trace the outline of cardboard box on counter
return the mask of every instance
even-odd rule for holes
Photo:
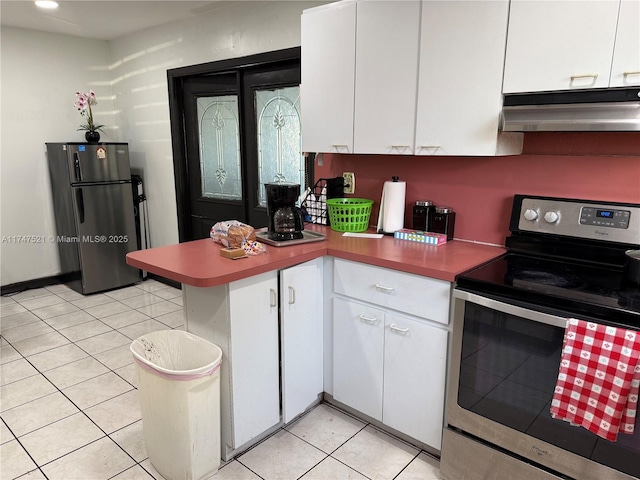
[[[222,248],[220,251],[220,255],[227,258],[233,259],[246,258],[247,256],[245,250],[241,248],[226,247],[228,248]]]
[[[440,245],[447,242],[447,238],[446,234],[427,232],[409,229],[402,229],[394,232],[394,238],[428,244],[433,245]]]

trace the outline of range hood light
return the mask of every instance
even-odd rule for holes
[[[35,5],[40,8],[47,9],[54,9],[58,8],[59,4],[57,2],[49,0],[37,0],[36,2],[35,0]]]

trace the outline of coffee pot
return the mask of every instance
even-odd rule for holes
[[[270,184],[265,184],[267,203],[268,225],[268,237],[273,240],[280,241],[299,239],[303,239],[304,221],[303,214],[300,208],[295,205],[300,193],[300,184],[278,183],[272,183]]]

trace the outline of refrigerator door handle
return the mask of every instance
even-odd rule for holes
[[[79,216],[79,222],[80,224],[84,223],[85,219],[85,215],[84,200],[83,195],[82,188],[77,188],[76,191],[76,200],[78,208]]]
[[[79,156],[78,152],[74,152],[74,159],[75,173],[75,177],[76,181],[81,181],[82,179],[82,175]]]

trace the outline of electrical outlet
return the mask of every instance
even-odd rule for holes
[[[344,187],[343,192],[346,194],[354,194],[355,192],[355,174],[351,172],[345,172],[342,174],[344,181]]]

